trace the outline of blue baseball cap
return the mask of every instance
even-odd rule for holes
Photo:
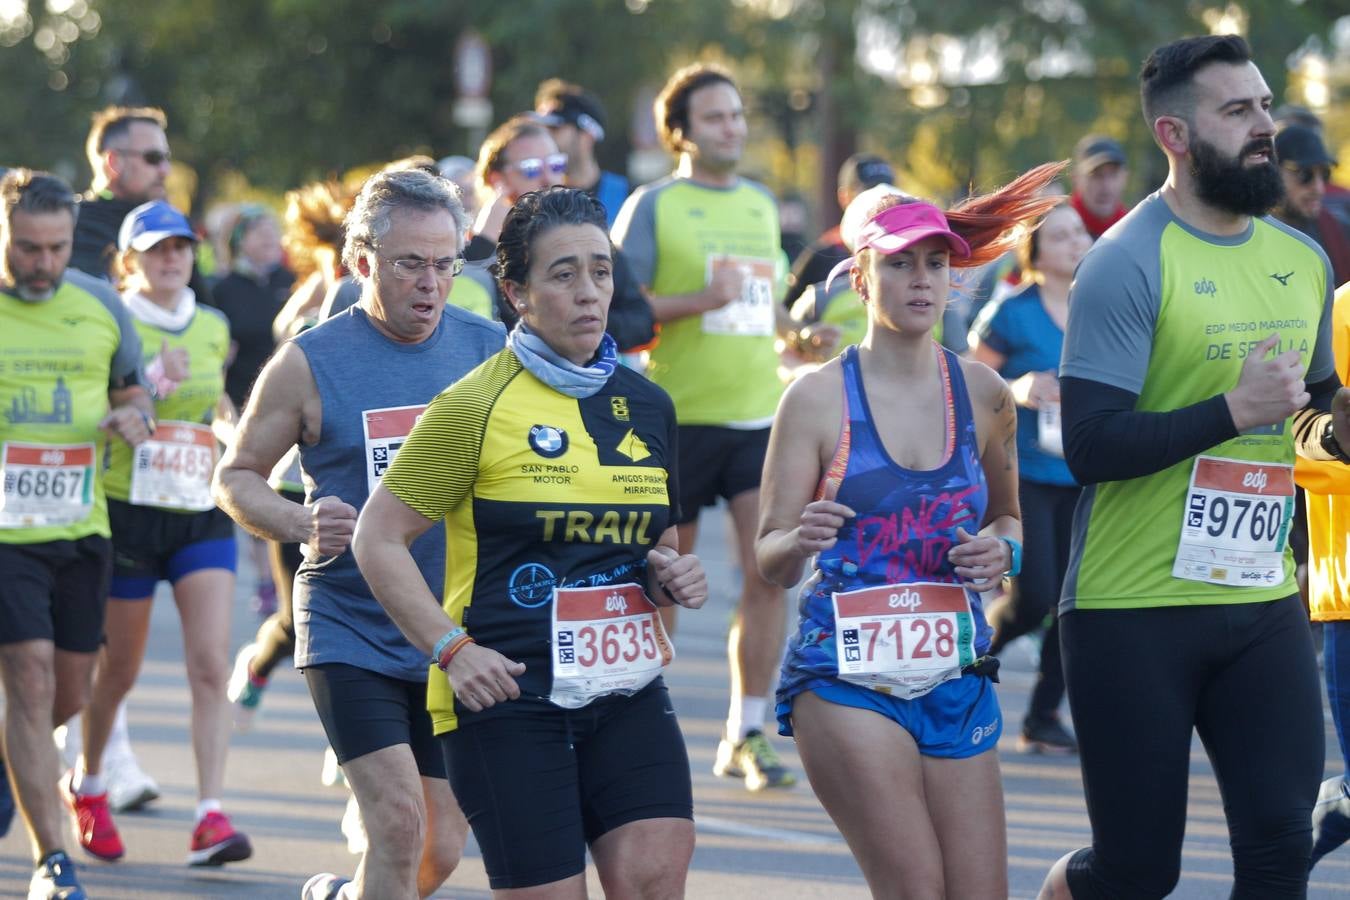
[[[156,200],[140,205],[127,214],[119,230],[118,247],[121,252],[130,249],[140,252],[148,250],[166,238],[181,237],[196,242],[197,237],[185,215],[163,200]]]

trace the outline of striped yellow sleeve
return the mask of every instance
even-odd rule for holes
[[[427,408],[398,452],[381,481],[391,493],[429,520],[441,520],[471,492],[479,471],[479,460],[486,426],[494,404],[510,382],[522,370],[519,361],[509,350],[502,350],[439,394]]]

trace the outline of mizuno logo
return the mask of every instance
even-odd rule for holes
[[[1295,273],[1291,271],[1284,274],[1271,273],[1269,277],[1278,281],[1281,285],[1286,286],[1288,285],[1288,279]]]

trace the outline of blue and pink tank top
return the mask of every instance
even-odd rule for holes
[[[983,525],[989,495],[981,463],[974,417],[959,360],[952,352],[935,344],[946,404],[946,453],[935,469],[920,471],[904,468],[890,458],[874,425],[855,346],[842,354],[845,402],[842,431],[835,455],[816,496],[820,498],[831,479],[839,485],[836,500],[857,512],[840,530],[835,546],[816,555],[814,573],[800,590],[798,628],[789,640],[777,696],[779,704],[804,691],[831,683],[838,674],[832,595],[866,587],[919,582],[960,583],[947,552],[958,544],[957,527],[975,535]],[[983,656],[990,643],[992,630],[985,619],[978,595],[971,591],[970,597],[975,626],[975,652]]]

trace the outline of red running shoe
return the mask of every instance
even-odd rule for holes
[[[225,863],[245,860],[252,855],[252,846],[247,836],[233,828],[228,817],[220,812],[209,812],[197,825],[192,836],[187,864],[191,866],[219,866]]]
[[[74,829],[76,838],[81,847],[93,856],[106,861],[113,861],[122,857],[126,851],[112,819],[106,792],[95,795],[79,795],[72,790],[73,770],[68,770],[59,783],[60,792],[67,808],[74,817]]]

